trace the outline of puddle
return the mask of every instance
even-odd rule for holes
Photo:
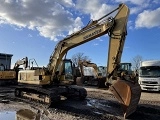
[[[16,120],[16,111],[3,111],[5,112],[0,112],[0,120]]]
[[[117,115],[121,115],[123,112],[121,109],[119,104],[115,103],[112,101],[105,100],[101,99],[96,99],[88,98],[87,100],[87,104],[86,105],[93,108],[93,112],[97,114],[109,113],[110,114],[117,116]]]
[[[35,120],[36,117],[36,120],[40,120],[40,114],[37,114],[32,111],[28,109],[20,109],[22,110],[14,111],[6,111],[0,112],[0,120]]]
[[[107,111],[112,108],[111,107],[110,105],[109,107],[109,102],[104,100],[92,99],[87,99],[87,106],[92,107],[94,108],[93,112],[97,114],[103,114],[103,111]]]
[[[87,106],[99,108],[101,108],[105,107],[106,108],[107,107],[108,108],[112,107],[108,104],[110,103],[105,100],[92,99],[88,99],[87,102]]]

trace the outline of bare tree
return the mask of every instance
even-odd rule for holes
[[[138,55],[134,57],[132,61],[132,67],[136,70],[138,70],[140,66],[140,61],[142,61],[142,56]]]
[[[81,52],[77,53],[72,56],[72,61],[77,67],[78,65],[78,63],[80,60],[85,61],[91,61],[91,59],[87,56],[84,55],[84,53],[79,53]]]

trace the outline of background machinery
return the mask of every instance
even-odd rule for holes
[[[17,83],[16,76],[16,71],[9,69],[10,70],[5,69],[5,66],[1,64],[0,67],[0,85],[9,85]]]
[[[15,64],[13,69],[16,70],[18,70],[21,65],[23,65],[23,67],[25,70],[28,66],[28,57],[24,57],[26,58],[23,58],[19,60],[17,60]]]
[[[107,68],[103,66],[98,66],[94,63],[92,63],[88,61],[84,61],[80,60],[78,64],[81,76],[77,78],[77,83],[80,85],[85,84],[90,85],[94,85],[99,87],[97,88],[103,88],[107,87],[105,85],[106,79],[105,81],[106,77],[106,73],[105,76],[103,72],[107,73],[106,72],[106,70]],[[120,63],[117,71],[117,76],[121,76],[121,78],[126,79],[135,79],[136,81],[136,76],[132,70],[132,68],[131,70],[132,64],[130,63]],[[126,78],[123,78],[124,77]]]
[[[106,87],[105,84],[106,80],[106,76],[102,76],[102,75],[101,71],[100,71],[98,66],[94,63],[92,63],[88,61],[84,61],[80,60],[78,64],[79,68],[78,68],[80,71],[81,76],[76,79],[77,80],[76,83],[80,85],[83,84],[98,86],[99,88]],[[105,71],[106,73],[106,70]]]
[[[18,82],[18,73],[20,69],[19,67],[20,65],[24,65],[24,68],[27,68],[28,64],[28,58],[27,57],[20,60],[17,61],[14,66],[13,69],[5,69],[5,66],[4,65],[0,65],[0,85],[16,85]]]
[[[141,93],[141,89],[138,83],[133,80],[129,80],[121,79],[121,76],[117,76],[117,70],[120,62],[126,35],[127,33],[127,23],[129,12],[129,8],[124,4],[120,4],[119,7],[114,10],[101,18],[97,20],[91,22],[86,26],[80,30],[68,36],[59,42],[55,48],[54,52],[50,56],[49,62],[46,68],[28,69],[20,71],[18,75],[18,82],[25,85],[22,87],[20,86],[15,89],[15,96],[20,97],[28,98],[40,101],[49,105],[58,102],[61,98],[61,96],[68,98],[72,97],[73,98],[77,97],[81,99],[85,99],[87,95],[87,91],[83,88],[79,86],[73,85],[75,76],[74,72],[74,66],[70,59],[63,59],[69,50],[75,47],[85,43],[103,35],[108,34],[110,38],[109,42],[109,46],[108,61],[107,70],[106,85],[110,85],[110,89],[117,98],[122,105],[125,119],[129,115],[135,111],[140,98]],[[112,12],[117,11],[116,17],[108,17]]]

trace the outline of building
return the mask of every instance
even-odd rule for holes
[[[10,69],[11,67],[11,60],[13,55],[11,54],[0,53],[0,65],[4,65],[5,67],[5,69]]]

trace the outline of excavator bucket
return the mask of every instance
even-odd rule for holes
[[[120,80],[116,80],[116,82],[111,85],[109,89],[119,101],[121,104],[123,110],[124,118],[128,117],[128,116],[134,112],[135,112],[136,109],[139,101],[140,100],[141,92],[141,88],[139,84],[138,83],[134,83],[129,81]]]

